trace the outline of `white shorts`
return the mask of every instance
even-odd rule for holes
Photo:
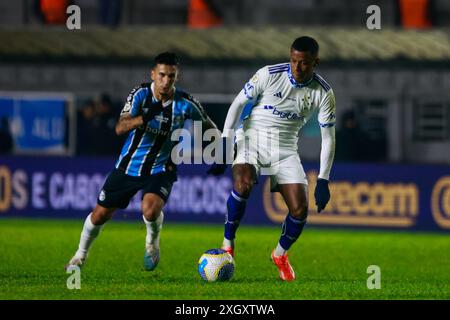
[[[271,180],[271,190],[274,190],[278,184],[293,184],[297,183],[306,185],[308,184],[305,172],[301,164],[300,158],[295,148],[289,149],[278,147],[278,143],[272,141],[266,137],[246,135],[242,129],[236,130],[236,155],[233,162],[233,166],[237,164],[250,164],[255,167],[257,176],[262,175],[269,175]]]

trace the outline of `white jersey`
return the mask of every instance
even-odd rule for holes
[[[231,105],[224,126],[223,137],[231,137],[239,120],[243,120],[242,126],[236,133],[236,138],[240,139],[250,131],[252,136],[254,131],[258,136],[263,135],[266,141],[277,141],[281,153],[287,156],[293,152],[297,153],[298,139],[298,132],[310,118],[314,111],[318,110],[318,122],[321,128],[322,141],[320,177],[328,180],[334,155],[335,143],[335,129],[336,115],[335,97],[331,86],[316,72],[308,82],[303,84],[297,83],[292,74],[289,63],[284,63],[262,67],[244,86]],[[235,163],[248,163],[247,154],[243,147],[239,148],[238,142],[238,155]],[[261,153],[263,146],[256,140],[254,162],[262,157]],[[301,172],[301,165],[294,165],[298,168],[297,172]],[[271,152],[266,152],[269,158]]]
[[[321,127],[330,127],[335,125],[335,99],[333,91],[328,83],[319,75],[314,73],[312,78],[307,84],[299,84],[292,76],[289,63],[262,67],[245,85],[241,92],[247,100],[254,102],[249,114],[243,114],[244,121],[243,126],[244,130],[249,129],[255,129],[263,131],[275,128],[279,131],[280,147],[297,148],[299,130],[303,127],[315,110],[318,110],[318,121]]]

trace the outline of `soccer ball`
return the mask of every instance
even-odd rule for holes
[[[234,262],[233,258],[230,254],[223,250],[219,249],[210,249],[205,252],[200,258],[198,262],[198,271],[201,277],[205,280],[210,282],[217,281],[225,281],[231,279],[233,275],[234,271]]]

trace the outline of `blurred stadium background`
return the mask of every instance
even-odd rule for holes
[[[435,231],[449,233],[450,226],[450,0],[282,0],[99,0],[20,0],[0,2],[0,216],[4,218],[26,217],[76,218],[81,220],[95,204],[98,192],[120,151],[122,140],[114,134],[114,126],[127,95],[134,86],[149,81],[149,69],[152,59],[157,53],[169,50],[179,54],[181,61],[180,86],[196,96],[219,127],[223,125],[229,104],[248,79],[263,65],[288,61],[291,41],[302,34],[315,37],[320,45],[321,63],[317,71],[333,86],[337,102],[337,150],[331,178],[332,199],[324,214],[318,215],[311,204],[310,226],[315,226]],[[226,198],[231,187],[231,174],[218,178],[206,177],[206,165],[181,165],[179,180],[166,207],[167,221],[210,222],[220,225],[224,218]],[[287,210],[279,195],[270,195],[263,178],[254,191],[243,224],[278,226]],[[313,188],[320,152],[320,130],[314,117],[300,133],[299,151]],[[66,26],[66,7],[73,4],[81,8],[81,30],[69,30]],[[376,4],[381,8],[381,30],[369,30],[366,26],[368,6]],[[118,219],[140,219],[138,196],[131,206],[117,215]]]

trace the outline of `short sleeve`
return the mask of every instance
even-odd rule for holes
[[[121,112],[121,116],[129,114],[133,117],[134,117],[138,116],[141,112],[142,105],[145,99],[146,95],[146,89],[141,86],[138,86],[133,89],[128,96],[125,104]]]
[[[320,126],[323,127],[331,127],[335,126],[336,120],[336,105],[335,98],[333,90],[329,89],[331,90],[327,91],[325,95],[320,104],[318,116],[318,121]]]
[[[267,67],[262,67],[264,68],[259,69],[248,82],[244,85],[243,92],[247,99],[250,100],[256,100],[258,97],[267,87],[269,79],[269,72]]]

